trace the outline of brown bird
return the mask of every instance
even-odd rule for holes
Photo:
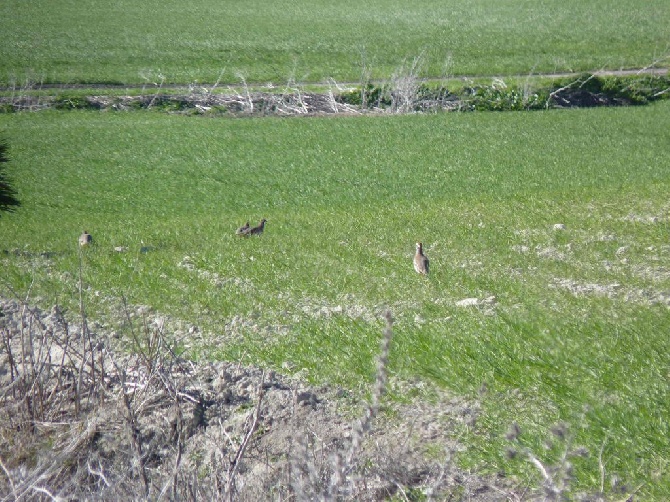
[[[236,230],[236,235],[243,236],[247,235],[250,229],[250,225],[248,221],[247,220],[246,224]]]
[[[423,252],[423,247],[421,242],[416,242],[416,253],[414,257],[414,268],[416,272],[422,275],[428,275],[429,271],[429,260]]]
[[[87,246],[92,243],[93,240],[91,235],[85,230],[84,231],[79,237],[79,245],[83,247],[83,246]]]
[[[267,220],[266,219],[262,219],[259,224],[259,225],[252,228],[248,230],[248,234],[251,235],[259,235],[263,233],[265,224]]]

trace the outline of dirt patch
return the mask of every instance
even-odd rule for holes
[[[606,297],[612,299],[618,298],[630,303],[635,303],[643,305],[663,305],[670,308],[670,292],[639,288],[626,288],[618,283],[602,284],[581,282],[565,278],[554,278],[553,282],[549,284],[549,288],[565,289],[575,296],[579,297],[584,296],[597,296]]]
[[[433,390],[431,400],[400,404],[384,400],[380,412],[340,388],[310,386],[298,379],[230,362],[193,362],[178,358],[158,323],[137,338],[134,350],[120,350],[108,332],[93,333],[86,324],[65,318],[56,306],[49,313],[13,300],[0,300],[0,432],[3,438],[0,454],[4,473],[0,478],[0,491],[18,498],[38,498],[44,495],[67,498],[139,498],[267,500],[383,500],[396,495],[402,499],[418,494],[444,499],[485,501],[506,500],[517,495],[510,480],[480,476],[458,470],[452,456],[464,447],[453,436],[458,427],[475,425],[480,412],[477,404]],[[392,382],[397,392],[417,390],[409,383]]]

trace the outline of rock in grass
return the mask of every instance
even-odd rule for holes
[[[456,306],[461,307],[468,307],[475,306],[479,305],[479,301],[480,302],[478,298],[466,298],[464,299],[456,302]]]
[[[475,298],[466,298],[462,300],[456,302],[456,306],[460,307],[483,306],[489,306],[496,305],[497,301],[496,297],[493,295],[483,299]]]

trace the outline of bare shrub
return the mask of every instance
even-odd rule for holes
[[[508,457],[524,460],[534,467],[541,478],[537,489],[529,491],[527,498],[533,500],[557,501],[570,500],[572,492],[572,484],[575,478],[575,471],[574,460],[587,457],[591,454],[585,447],[575,444],[576,432],[566,423],[560,423],[550,428],[550,434],[544,445],[547,451],[546,458],[524,445],[520,439],[523,430],[514,422],[509,428],[506,437],[512,444],[507,453]],[[604,493],[606,473],[603,457],[606,441],[605,439],[598,454],[598,462],[600,474],[600,488],[598,492],[580,498],[597,502],[603,502],[607,499]],[[622,484],[614,473],[611,477],[612,488],[620,494],[629,497],[621,500],[633,500],[633,494],[628,486]],[[583,426],[586,410],[579,419],[578,423]],[[554,456],[550,454],[553,450]]]
[[[392,334],[390,314],[387,318],[370,403],[356,423],[335,413],[334,390],[310,388],[274,373],[230,363],[193,363],[180,358],[160,323],[126,314],[131,350],[119,351],[108,338],[87,330],[83,307],[74,322],[56,306],[48,313],[29,306],[28,299],[20,302],[0,299],[0,366],[8,370],[0,376],[0,489],[7,500],[103,498],[107,499],[228,500],[380,500],[396,494],[414,493],[441,494],[457,483],[461,492],[473,493],[489,483],[457,475],[447,451],[444,463],[424,460],[421,448],[403,432],[388,435],[375,428],[386,383],[386,369]]]
[[[423,60],[422,56],[417,56],[412,60],[411,64],[404,62],[398,70],[392,75],[390,83],[392,103],[391,110],[395,113],[410,113],[416,109],[421,81],[419,76]]]

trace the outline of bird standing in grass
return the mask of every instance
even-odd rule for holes
[[[87,246],[92,243],[93,240],[91,235],[85,230],[84,231],[79,237],[79,245],[82,247]]]
[[[416,252],[414,258],[414,268],[416,272],[422,275],[428,275],[429,271],[429,260],[423,252],[423,247],[421,242],[416,242]]]
[[[243,236],[247,235],[250,229],[250,225],[248,221],[247,220],[246,224],[236,230],[236,235]]]
[[[267,220],[266,219],[262,219],[259,224],[259,225],[249,229],[247,233],[250,235],[259,235],[263,233],[265,224]]]

